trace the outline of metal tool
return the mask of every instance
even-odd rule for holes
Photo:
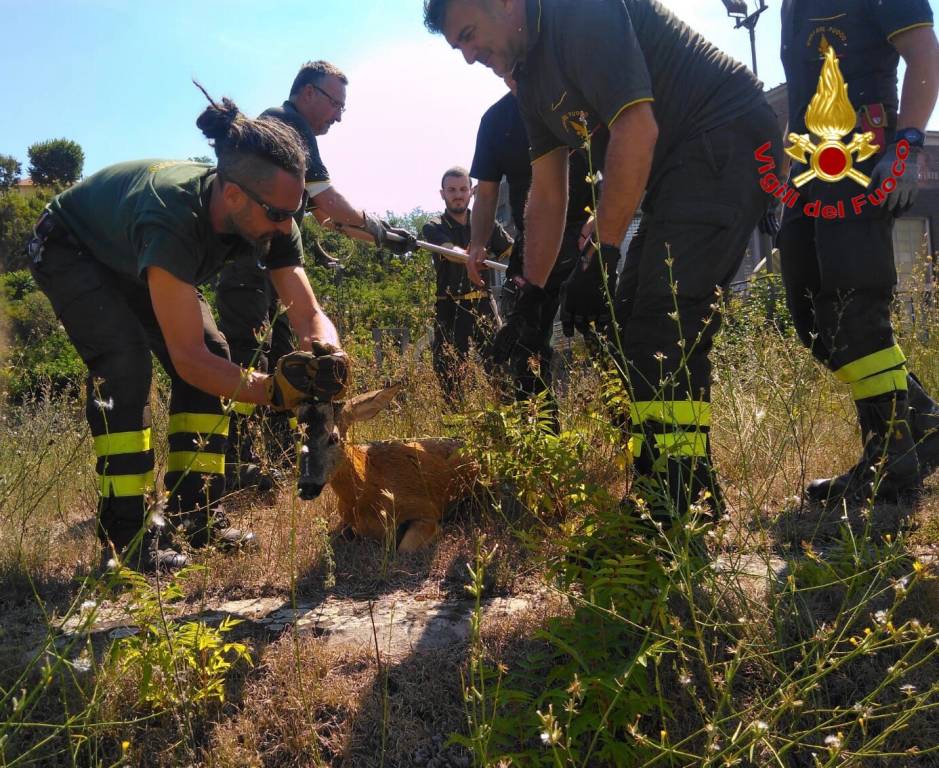
[[[447,257],[452,257],[465,264],[469,261],[468,253],[458,248],[449,248],[424,241],[417,240],[417,247]],[[487,291],[490,305],[497,328],[501,328],[504,324],[498,306],[497,302],[491,292]],[[507,270],[507,265],[499,262],[487,259],[483,263],[490,268],[502,271]],[[393,233],[388,233],[386,237],[399,241],[403,239]]]
[[[469,260],[468,254],[460,248],[450,248],[438,245],[417,239],[417,247],[440,255],[452,257],[463,263],[467,263]],[[502,271],[507,271],[507,265],[493,260],[486,259],[482,262],[490,268]],[[400,242],[404,239],[393,233],[387,233],[386,238]]]

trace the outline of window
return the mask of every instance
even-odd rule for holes
[[[928,219],[924,217],[903,217],[896,220],[893,235],[894,250],[899,282],[901,290],[909,289],[909,282],[915,278],[917,272],[922,273],[926,256],[932,253],[932,246],[929,237]]]

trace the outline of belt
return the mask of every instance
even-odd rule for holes
[[[449,300],[458,301],[483,299],[488,298],[489,294],[487,291],[479,290],[463,294],[454,294],[438,295],[437,300]]]
[[[45,245],[52,242],[65,242],[77,248],[82,247],[78,241],[54,216],[47,207],[37,221],[33,229],[33,236],[28,242],[26,248],[27,255],[31,262],[36,264],[41,263]]]

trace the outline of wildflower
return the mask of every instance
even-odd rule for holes
[[[578,675],[575,673],[573,680],[567,690],[568,693],[578,698],[582,697],[584,692],[583,687]]]
[[[906,696],[910,697],[914,695],[917,690],[916,686],[910,684],[906,684],[901,686],[899,690]]]
[[[686,672],[679,677],[679,683],[684,686],[691,685],[692,679],[689,674]]]
[[[761,733],[765,733],[769,730],[769,726],[765,721],[761,720],[756,720],[751,726],[756,732]]]
[[[824,743],[832,753],[840,751],[843,743],[843,735],[840,731],[837,735],[829,735],[824,739]]]
[[[130,746],[130,742],[127,740],[125,740],[121,742],[121,749],[123,753],[125,753],[129,750]]]
[[[877,624],[883,625],[887,623],[887,614],[885,610],[878,610],[874,615],[874,619]]]
[[[308,454],[310,451],[309,447],[305,444],[300,446],[300,453],[303,454]]]
[[[654,355],[654,359],[658,361],[659,362],[661,362],[667,359],[667,357],[664,353],[660,352],[656,352]]]
[[[905,576],[898,579],[894,582],[894,588],[898,595],[899,596],[903,596],[909,583],[909,578]]]
[[[101,411],[109,411],[113,410],[114,406],[114,401],[113,397],[110,397],[106,400],[95,398],[94,400],[95,406]]]
[[[542,743],[546,746],[553,746],[559,743],[562,737],[562,733],[559,725],[553,713],[553,706],[549,705],[548,712],[544,715],[540,710],[536,711],[539,718],[544,729],[540,736]]]
[[[914,572],[918,575],[922,575],[924,571],[925,567],[921,561],[918,560],[913,563],[913,568]]]

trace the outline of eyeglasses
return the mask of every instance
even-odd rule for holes
[[[263,209],[267,218],[274,223],[281,223],[296,216],[303,210],[304,204],[302,198],[300,204],[296,209],[291,210],[275,207],[266,202],[250,189],[237,181],[227,177],[224,179],[238,186],[245,194],[249,198]]]
[[[313,88],[327,99],[333,108],[339,112],[339,114],[343,114],[346,110],[346,106],[337,100],[324,90],[315,84],[310,84],[312,88]]]

